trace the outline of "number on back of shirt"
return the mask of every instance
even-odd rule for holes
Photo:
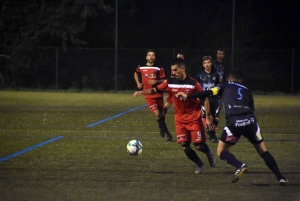
[[[238,93],[239,97],[236,99],[241,100],[243,96],[241,92],[242,88],[238,88]]]

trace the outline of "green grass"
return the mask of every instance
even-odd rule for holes
[[[235,169],[219,159],[215,168],[210,168],[204,154],[198,152],[206,166],[206,170],[200,175],[194,175],[195,165],[189,161],[176,142],[168,142],[159,136],[157,124],[153,115],[145,107],[126,114],[90,128],[85,127],[90,124],[144,104],[144,98],[133,98],[131,92],[117,93],[84,93],[18,92],[0,91],[0,158],[30,147],[58,136],[63,136],[63,138],[23,154],[0,163],[0,200],[133,200],[264,200],[299,200],[300,174],[299,140],[300,104],[299,97],[289,96],[255,96],[256,114],[269,151],[273,154],[281,171],[290,181],[290,185],[285,187],[279,186],[275,177],[256,153],[251,145],[243,139],[231,150],[236,156],[249,166],[249,170],[238,183],[232,184],[231,179]],[[144,148],[142,154],[136,157],[130,156],[126,153],[126,145],[128,140],[137,139],[143,143]],[[174,121],[171,110],[166,117],[169,128],[174,133]],[[224,125],[223,112],[222,113],[218,134],[219,135]],[[215,152],[216,144],[207,143]]]

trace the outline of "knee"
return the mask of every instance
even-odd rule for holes
[[[191,148],[190,147],[190,143],[182,142],[184,143],[180,143],[181,146],[183,151],[186,153],[189,152]]]

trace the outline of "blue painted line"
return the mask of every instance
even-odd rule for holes
[[[64,137],[62,136],[58,136],[49,140],[33,146],[20,151],[15,153],[2,158],[0,158],[0,162],[3,162],[4,161],[12,158],[25,153],[30,151],[34,149],[42,146],[52,142],[60,139]]]
[[[144,107],[148,104],[145,104],[140,106],[126,111],[113,116],[107,118],[94,123],[90,124],[87,126],[86,127],[86,128],[90,128],[94,126],[102,123],[112,119],[120,116],[133,111]]]

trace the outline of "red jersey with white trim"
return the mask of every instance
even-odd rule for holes
[[[159,80],[165,78],[165,74],[163,68],[159,67],[157,67],[157,64],[155,64],[152,66],[141,65],[137,67],[136,72],[139,74],[141,74],[143,87],[144,90],[147,89],[155,87],[158,84],[154,85],[150,85],[148,82],[148,81],[153,80]],[[145,98],[156,98],[161,97],[164,95],[161,93],[157,93],[155,94],[145,95]]]
[[[190,77],[186,77],[186,79],[181,81],[175,78],[170,78],[166,80],[155,88],[159,92],[164,92],[164,91],[168,92],[173,95],[172,96],[174,107],[174,113],[175,121],[177,121],[181,123],[188,123],[199,119],[201,115],[201,109],[199,106],[200,102],[196,99],[189,99],[183,100],[179,98],[176,98],[175,95],[179,92],[183,92],[187,94],[192,94],[203,91],[203,90],[200,84],[194,79]]]

